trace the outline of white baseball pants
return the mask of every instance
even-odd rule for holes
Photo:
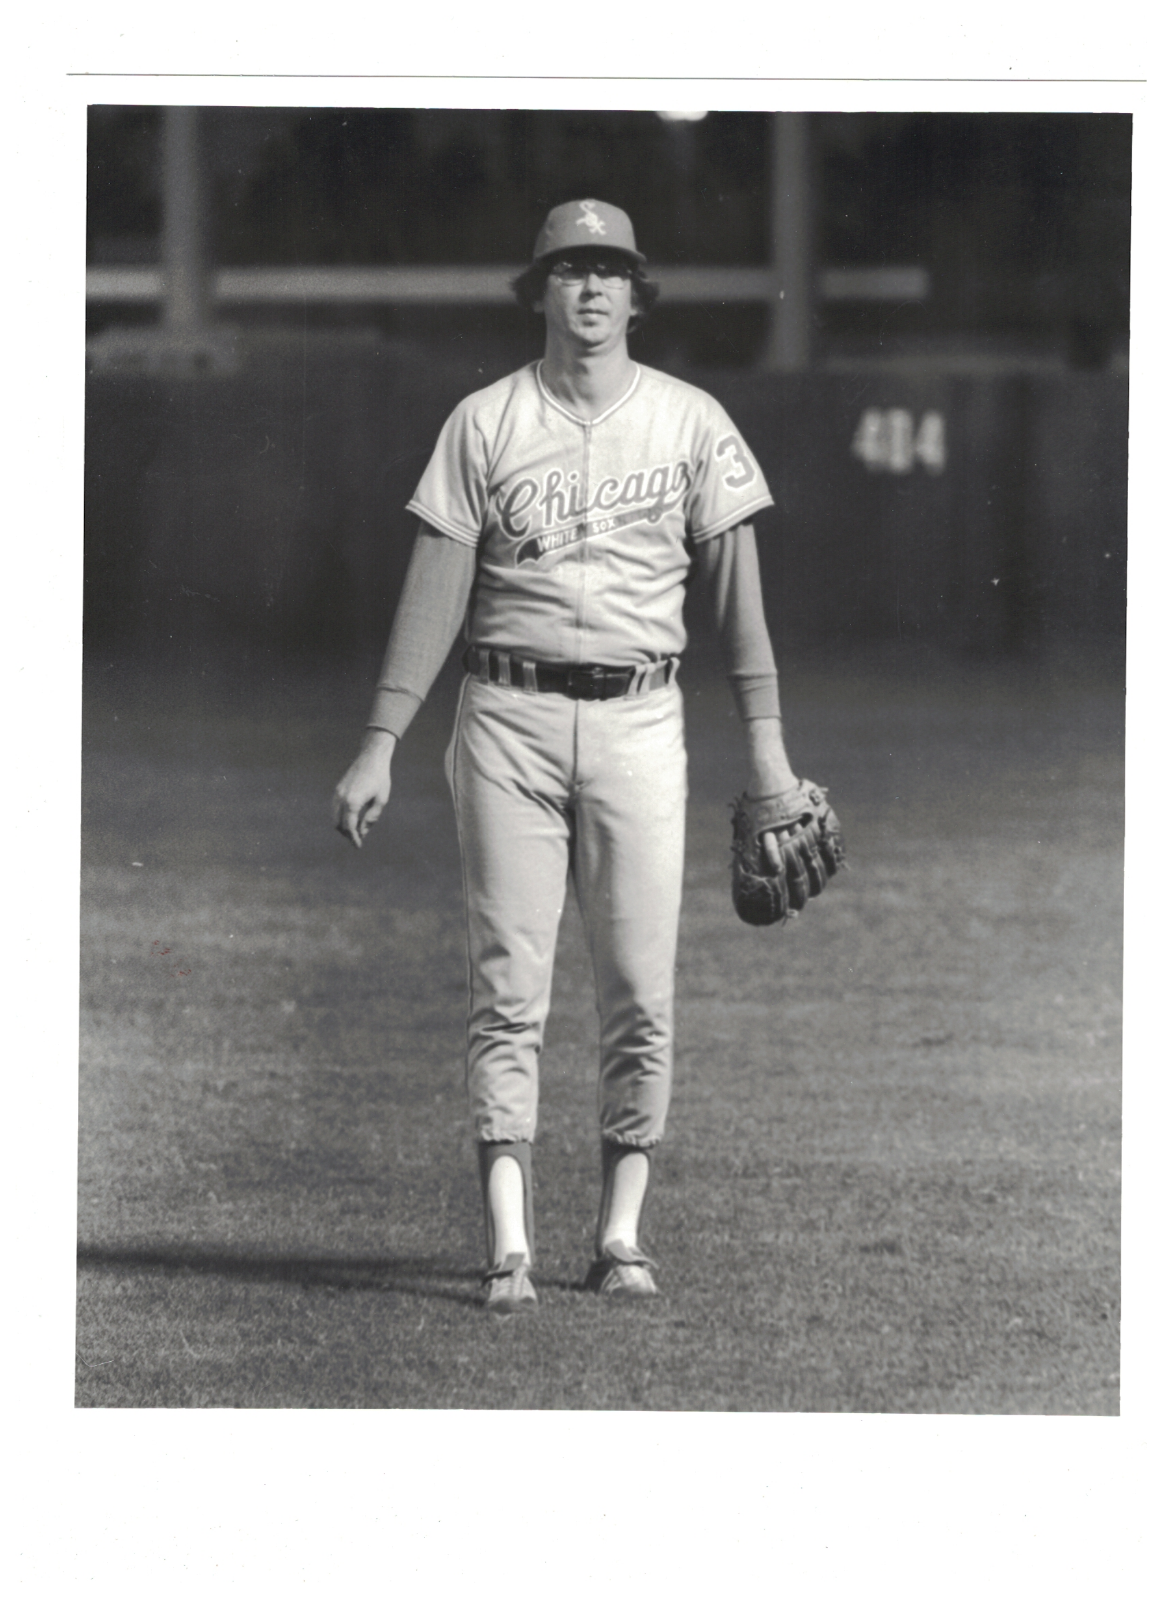
[[[467,679],[462,688],[446,769],[454,798],[463,864],[470,983],[466,1087],[479,1142],[532,1141],[537,1128],[539,1059],[549,1005],[555,947],[569,877],[573,879],[592,959],[600,1023],[598,1116],[602,1139],[646,1149],[663,1137],[672,1079],[674,974],[682,882],[687,778],[682,695],[676,684],[599,703]]]

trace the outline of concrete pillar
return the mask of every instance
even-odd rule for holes
[[[166,107],[163,126],[162,308],[160,326],[110,327],[90,341],[87,354],[94,369],[145,370],[183,378],[232,373],[239,369],[239,350],[235,331],[214,320],[208,240],[207,198],[200,147],[198,110],[190,107]]]
[[[210,321],[204,179],[199,147],[198,108],[171,106],[165,108],[163,142],[163,224],[162,253],[164,272],[163,324],[172,335],[198,332]]]
[[[789,372],[803,371],[810,365],[812,336],[812,194],[808,113],[774,113],[770,122],[772,145],[770,156],[771,187],[768,210],[770,235],[769,256],[773,271],[772,313],[764,364],[770,369]]]

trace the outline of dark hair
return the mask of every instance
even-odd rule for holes
[[[543,298],[553,258],[547,258],[536,262],[512,279],[510,286],[521,306],[531,312]],[[627,330],[631,332],[645,320],[660,295],[660,285],[647,277],[644,267],[635,262],[632,266],[631,285],[633,312]]]

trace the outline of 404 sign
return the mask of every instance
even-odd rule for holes
[[[927,411],[915,419],[912,412],[903,408],[868,408],[861,414],[851,446],[852,453],[865,463],[870,471],[900,474],[912,472],[918,463],[932,475],[942,472],[946,463],[945,421],[941,412]]]

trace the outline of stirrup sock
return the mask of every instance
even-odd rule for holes
[[[603,1235],[608,1222],[612,1201],[616,1169],[620,1161],[628,1155],[641,1154],[652,1164],[653,1149],[619,1143],[603,1138],[601,1143],[602,1189],[595,1240],[595,1254],[601,1257]],[[645,1197],[638,1218],[640,1227],[642,1212],[645,1208]],[[649,1193],[649,1172],[647,1189]]]
[[[486,1257],[489,1267],[493,1265],[495,1240],[493,1223],[489,1203],[489,1181],[492,1168],[497,1160],[506,1157],[514,1159],[521,1169],[523,1182],[525,1231],[529,1250],[529,1264],[533,1266],[535,1245],[534,1240],[532,1146],[529,1141],[481,1142],[477,1144],[478,1164],[484,1208],[486,1239]]]

